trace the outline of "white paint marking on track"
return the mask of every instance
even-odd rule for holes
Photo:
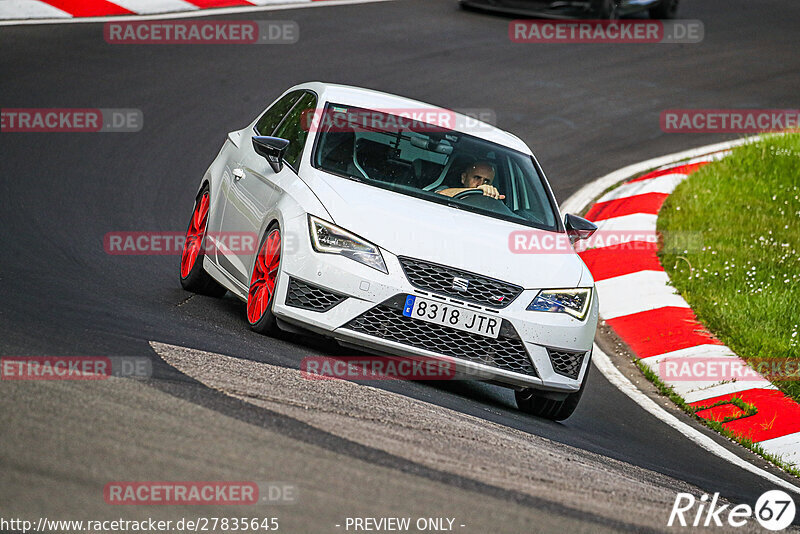
[[[757,378],[754,371],[752,377],[731,382],[728,378],[721,378],[714,380],[677,380],[667,371],[665,361],[678,362],[695,360],[704,365],[706,361],[712,366],[708,372],[712,373],[722,365],[735,365],[748,366],[745,362],[729,348],[723,345],[705,344],[686,348],[639,360],[649,367],[666,383],[672,386],[677,394],[684,398],[687,403],[691,403],[727,394],[739,392],[757,388],[776,389],[771,383],[762,378]]]
[[[677,356],[663,355],[640,359],[643,363],[652,369],[662,381],[671,386],[677,394],[686,399],[686,395],[692,392],[704,390],[720,384],[729,378],[700,379],[699,377],[712,374],[724,365],[728,367],[737,366],[747,367],[746,363],[724,346],[702,345],[683,350],[716,347],[723,350],[712,353],[706,353],[699,351],[692,355],[681,355]],[[749,389],[753,387],[754,381],[748,381],[746,386],[744,382],[736,382],[742,385],[742,389]],[[684,371],[691,372],[689,377],[681,377]]]
[[[792,463],[796,465],[800,464],[800,433],[793,433],[760,442],[759,445],[767,452],[780,456],[784,461]]]
[[[310,0],[246,0],[254,5],[261,6],[279,4],[308,2]]]
[[[679,295],[675,293],[675,289],[668,285],[669,278],[664,271],[652,271],[644,270],[611,278],[596,282],[597,290],[600,296],[599,308],[600,316],[606,320],[669,306],[685,308],[689,308],[688,303]]]
[[[731,152],[726,150],[727,151],[722,151],[712,154],[697,157],[686,160],[679,163],[682,165],[690,165],[696,163],[715,161],[721,159],[729,154]]]
[[[115,4],[135,13],[140,14],[155,14],[180,11],[197,11],[198,7],[184,0],[110,0]]]
[[[724,345],[708,344],[704,344],[685,348],[642,359],[642,361],[652,362],[656,363],[666,358],[672,359],[687,358],[712,358],[734,356],[738,358],[732,350]]]
[[[658,193],[671,194],[680,182],[686,178],[687,174],[673,173],[648,179],[625,184],[603,195],[597,202],[603,202],[611,200],[617,200],[647,193]]]
[[[595,223],[599,230],[587,242],[592,249],[602,248],[632,242],[657,243],[656,226],[657,215],[637,213],[602,220]]]
[[[597,222],[598,229],[604,231],[631,231],[654,232],[656,228],[657,214],[636,213],[605,219]]]
[[[720,365],[747,365],[726,346],[708,344],[690,347],[652,357],[642,358],[641,362],[649,367],[664,382],[672,387],[676,393],[685,399],[687,394],[696,391],[704,390],[722,383],[723,379],[717,378],[712,380],[690,379],[684,379],[680,377],[682,370],[688,369],[693,371],[689,378],[704,376],[708,374],[708,364],[714,365],[713,369],[718,369]],[[746,389],[753,388],[750,384]]]
[[[800,495],[800,488],[781,478],[760,468],[741,458],[695,428],[679,420],[660,406],[641,391],[617,369],[606,354],[595,344],[593,349],[592,360],[597,367],[608,380],[623,393],[629,397],[646,411],[664,423],[673,428],[704,449],[729,462],[745,470],[763,478],[779,487],[790,490]]]
[[[71,19],[72,15],[64,11],[39,0],[0,0],[0,19],[33,19],[46,18],[50,19],[67,18]]]
[[[763,381],[741,381],[721,383],[707,388],[698,390],[688,393],[683,397],[685,402],[692,403],[730,394],[737,393],[753,389],[773,389],[777,390],[778,388],[769,382],[765,380]]]

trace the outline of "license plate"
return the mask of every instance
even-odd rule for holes
[[[404,306],[403,315],[428,322],[439,324],[460,330],[493,338],[497,338],[502,320],[497,317],[493,317],[477,313],[471,310],[443,303],[408,295]]]

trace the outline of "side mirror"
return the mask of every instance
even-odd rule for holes
[[[290,141],[281,138],[264,136],[253,136],[252,141],[255,152],[266,159],[276,174],[281,171],[283,167],[283,158]]]
[[[595,224],[583,218],[571,214],[567,214],[566,213],[564,223],[571,245],[580,240],[586,239],[593,235],[598,228]]]

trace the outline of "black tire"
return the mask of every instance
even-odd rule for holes
[[[620,19],[617,0],[596,0],[594,4],[596,17],[600,19],[615,20]]]
[[[184,243],[184,251],[181,257],[180,282],[184,289],[195,293],[218,298],[222,297],[227,291],[227,289],[214,280],[203,268],[204,249],[206,228],[204,227],[200,241],[200,249],[188,273],[184,277],[183,266],[184,257],[188,240],[188,235],[192,228],[192,218],[187,228],[187,242]],[[204,195],[208,196],[209,190],[208,185],[205,185],[197,195],[192,213],[193,218]]]
[[[652,19],[672,19],[676,17],[679,3],[679,0],[662,0],[656,7],[649,9],[649,14]]]
[[[590,360],[580,388],[577,392],[569,394],[563,400],[555,400],[544,396],[543,393],[534,389],[527,389],[520,391],[515,391],[516,402],[519,409],[524,412],[535,416],[557,421],[561,421],[565,420],[571,416],[577,407],[585,389],[588,379],[591,362]]]
[[[277,290],[277,280],[280,274],[280,267],[276,276],[275,289],[262,315],[256,322],[252,322],[250,316],[250,292],[248,295],[248,307],[247,311],[248,317],[248,321],[252,330],[260,334],[275,337],[280,334],[280,330],[277,324],[276,318],[272,311]],[[277,231],[280,237],[280,228],[276,221],[268,227],[259,243],[258,254],[261,254],[262,250],[268,238],[273,231]],[[251,271],[251,289],[253,280]],[[253,271],[256,268],[254,261]],[[281,244],[281,256],[282,254],[282,242]]]

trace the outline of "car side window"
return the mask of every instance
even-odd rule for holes
[[[284,156],[285,161],[296,171],[299,163],[308,134],[308,127],[304,127],[303,120],[309,110],[314,110],[317,102],[317,97],[311,93],[305,93],[286,117],[275,132],[273,136],[285,139],[290,141]]]
[[[256,124],[255,129],[259,136],[272,136],[274,132],[286,114],[303,95],[305,91],[293,91],[284,96],[272,105],[261,117]]]

